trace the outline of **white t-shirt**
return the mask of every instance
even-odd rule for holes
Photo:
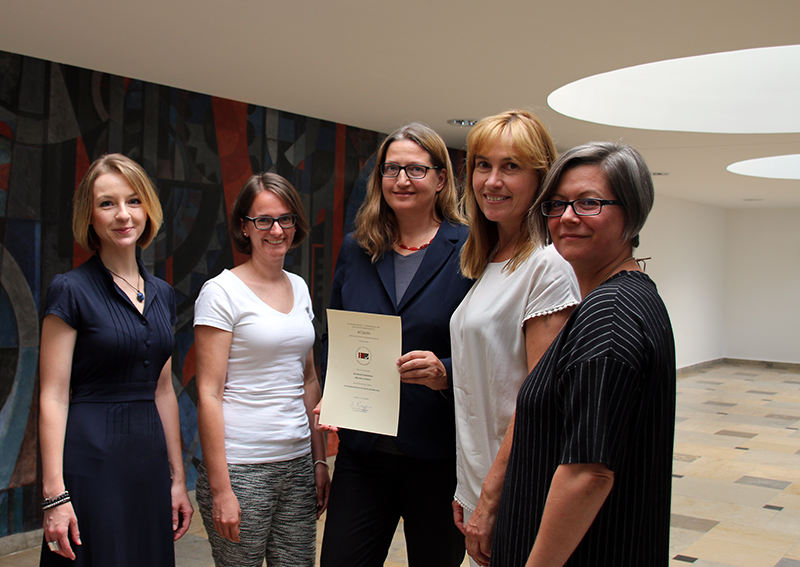
[[[553,313],[578,304],[580,300],[578,282],[571,267],[551,245],[534,250],[525,262],[512,272],[502,270],[508,262],[490,263],[470,290],[452,316],[450,324],[454,394],[456,415],[457,467],[458,484],[454,498],[465,508],[465,516],[471,515],[477,505],[483,482],[498,452],[514,411],[517,393],[528,372],[524,328],[525,321],[534,317]]]
[[[233,333],[223,396],[226,459],[229,464],[256,464],[289,460],[310,453],[310,427],[303,400],[305,363],[314,342],[313,313],[307,285],[300,276],[284,271],[291,283],[294,297],[291,313],[284,314],[267,305],[240,279],[230,271],[224,270],[221,274],[205,283],[195,303],[194,325],[206,325]]]

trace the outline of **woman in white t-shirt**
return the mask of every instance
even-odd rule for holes
[[[471,231],[461,253],[461,273],[477,280],[450,320],[456,419],[458,484],[453,504],[455,524],[465,533],[467,549],[473,565],[488,565],[495,518],[512,437],[515,400],[521,384],[558,333],[581,296],[573,270],[552,246],[540,247],[533,241],[526,221],[530,208],[540,191],[540,184],[556,157],[556,149],[544,125],[528,111],[513,110],[479,120],[467,137],[467,181],[462,203]]]
[[[283,178],[273,173],[253,175],[240,191],[231,211],[230,232],[235,249],[250,256],[247,261],[204,283],[195,305],[195,344],[197,356],[198,426],[203,455],[197,482],[197,498],[217,566],[260,567],[265,559],[270,567],[313,567],[315,560],[316,520],[326,507],[330,483],[323,434],[310,427],[310,413],[321,397],[313,359],[314,329],[311,302],[307,285],[299,276],[282,270],[286,252],[301,243],[310,230],[298,192]]]

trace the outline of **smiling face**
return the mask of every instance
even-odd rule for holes
[[[483,151],[476,153],[472,178],[472,188],[479,207],[488,220],[497,222],[501,229],[512,231],[519,231],[531,205],[537,196],[539,185],[539,177],[536,171],[521,164],[519,159],[509,152],[510,144],[504,144],[499,140]]]
[[[242,230],[250,240],[252,248],[252,256],[267,259],[278,259],[282,262],[285,255],[291,246],[297,227],[281,228],[278,222],[274,222],[272,227],[268,230],[257,230],[252,221],[242,220]],[[256,196],[247,214],[251,218],[266,216],[277,218],[282,215],[293,214],[293,212],[282,199],[270,191],[264,190]]]
[[[93,188],[93,197],[91,219],[91,225],[98,237],[101,244],[100,248],[115,247],[124,248],[136,245],[145,228],[148,218],[146,211],[139,196],[123,176],[113,172],[106,172],[96,178]]]
[[[623,238],[626,221],[626,213],[622,206],[615,205],[605,205],[598,216],[577,216],[572,207],[568,207],[561,217],[552,217],[548,219],[548,225],[552,240],[557,250],[573,267],[580,280],[582,274],[592,274],[606,269],[621,257],[630,256],[632,247],[630,241]],[[595,165],[580,165],[564,172],[556,189],[548,199],[570,201],[583,198],[616,199],[602,170]]]
[[[446,174],[440,170],[429,169],[424,179],[409,179],[404,169],[396,178],[382,177],[382,191],[383,197],[390,208],[398,215],[406,213],[435,216],[435,202],[437,193],[445,186]],[[413,141],[403,139],[392,142],[387,149],[384,163],[392,163],[400,166],[415,165],[434,166],[428,153]]]

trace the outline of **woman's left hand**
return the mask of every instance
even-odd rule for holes
[[[314,465],[314,469],[317,494],[317,520],[327,508],[328,504],[331,482],[328,467],[320,463]]]
[[[171,491],[172,505],[172,521],[174,542],[182,537],[189,528],[194,510],[190,500],[184,483],[173,483]]]
[[[405,354],[398,359],[397,363],[400,374],[401,381],[410,384],[417,384],[424,385],[434,390],[442,390],[449,389],[446,370],[443,364],[434,353],[427,351],[422,351],[416,350]]]

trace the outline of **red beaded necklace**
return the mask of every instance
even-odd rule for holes
[[[432,243],[433,239],[432,238],[429,242],[424,244],[417,247],[412,246],[412,247],[407,246],[401,243],[397,243],[399,247],[405,250],[411,251],[413,252],[421,250],[427,247]]]

